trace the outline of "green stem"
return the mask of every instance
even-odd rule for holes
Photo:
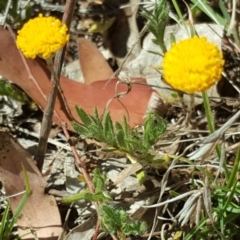
[[[178,16],[181,21],[183,20],[183,16],[177,2],[175,1],[177,0],[172,0],[172,2],[176,11]]]
[[[202,94],[204,106],[205,111],[207,119],[208,125],[210,132],[211,133],[215,132],[215,128],[214,121],[212,114],[211,107],[210,109],[210,104],[207,92],[205,90]],[[221,157],[221,150],[219,145],[216,145],[216,150],[219,160]],[[223,167],[225,171],[226,176],[229,176],[228,170],[225,162],[223,162]]]
[[[210,132],[211,133],[215,132],[214,120],[212,114],[209,101],[208,95],[206,91],[205,91],[202,93],[204,106],[207,119],[208,125]],[[219,156],[220,158],[220,155]]]
[[[235,183],[237,179],[237,175],[239,171],[240,165],[240,148],[239,146],[236,157],[235,158],[233,169],[230,176],[227,184],[227,188],[229,188],[229,189],[233,186],[234,186]]]

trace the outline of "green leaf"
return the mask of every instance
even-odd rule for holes
[[[79,117],[85,126],[87,127],[92,123],[91,119],[83,109],[76,106],[76,110]]]
[[[102,122],[99,116],[97,108],[94,108],[94,115],[92,116],[90,116],[92,120],[92,122],[94,122],[97,127],[98,125],[98,127],[101,131],[103,128]]]
[[[190,1],[197,5],[197,7],[198,7],[216,23],[220,25],[225,25],[226,23],[225,19],[217,13],[210,7],[208,3],[202,0],[192,0]]]
[[[106,232],[110,233],[114,233],[116,232],[118,227],[120,224],[120,220],[117,215],[114,208],[110,206],[106,205],[100,205],[98,213],[100,217],[101,215],[101,221],[100,225],[102,229]]]
[[[89,132],[89,130],[83,126],[82,126],[79,124],[75,122],[73,122],[71,123],[74,130],[74,131],[80,135],[82,135],[87,136]]]
[[[140,139],[137,139],[133,137],[134,138],[125,138],[125,142],[126,146],[128,152],[132,153],[136,152],[137,153],[142,152],[142,148],[141,143],[139,140]]]
[[[146,178],[146,176],[145,171],[141,170],[140,170],[136,172],[136,176],[140,184],[143,184]]]
[[[0,233],[0,239],[3,239],[7,237],[5,233],[8,225],[9,224],[10,208],[10,203],[8,202],[3,214],[2,218],[1,216]]]
[[[163,54],[160,52],[149,50],[146,51],[149,52],[149,53],[163,57]],[[153,39],[152,42],[157,45],[159,44],[156,42],[157,41]]]
[[[158,138],[166,131],[166,122],[159,116],[155,113],[149,113],[146,119],[145,120],[144,125],[143,142],[143,146],[147,149],[148,149],[157,142]]]
[[[229,214],[224,218],[224,225],[231,223],[233,223],[235,219],[239,217],[239,212],[235,213],[236,212],[233,212]]]
[[[15,85],[7,81],[3,80],[0,77],[0,95],[5,96],[11,97],[13,99],[23,103],[32,103],[32,101],[25,92]]]
[[[98,126],[94,124],[91,124],[88,126],[89,130],[88,136],[92,138],[95,138],[96,140],[105,142],[106,141],[106,137],[105,137],[102,129]]]
[[[124,115],[123,119],[123,123],[124,135],[125,138],[130,138],[132,131],[129,125],[128,125],[126,117]]]
[[[63,198],[62,201],[64,203],[70,203],[85,199],[90,200],[88,201],[92,201],[93,200],[93,196],[92,195],[88,190],[84,190],[84,191],[79,192],[81,193],[71,195],[71,196]]]
[[[117,123],[116,121],[115,126],[116,131],[122,131],[123,133],[123,128],[121,124],[118,122]]]
[[[129,152],[133,151],[134,147],[133,145],[136,143],[134,139],[132,137],[132,131],[128,124],[127,123],[126,117],[124,115],[123,122],[123,126],[121,125],[117,122],[115,123],[115,127],[116,131],[115,136],[118,148],[121,150],[123,150]]]
[[[240,207],[234,203],[232,202],[230,202],[227,207],[226,210],[226,211],[234,213],[240,214]]]
[[[106,193],[107,192],[101,191],[103,192],[97,192],[92,195],[92,200],[90,201],[97,202],[105,203],[111,201],[112,201],[112,200],[111,196]]]
[[[158,140],[161,135],[166,131],[166,122],[159,116],[155,113],[149,113],[146,118],[144,122],[144,129],[143,133],[139,132],[138,129],[131,129],[124,115],[122,124],[116,122],[113,127],[113,123],[110,114],[111,113],[105,113],[103,117],[103,125],[98,114],[97,109],[94,110],[94,116],[87,115],[82,109],[76,108],[80,117],[84,119],[84,122],[89,124],[82,126],[77,123],[73,122],[72,125],[76,132],[87,137],[93,138],[108,145],[104,151],[123,153],[140,162],[153,166],[153,155],[148,152],[152,147]],[[141,176],[138,180],[142,181],[143,177]]]
[[[139,235],[145,231],[146,231],[147,227],[146,223],[144,222],[140,222],[134,221],[130,219],[128,213],[122,209],[114,207],[107,205],[101,205],[99,209],[99,214],[101,218],[101,228],[106,232],[111,233],[115,233],[119,231],[123,232],[126,236],[133,235]]]
[[[112,120],[110,116],[110,115],[109,111],[105,116],[104,121],[103,133],[106,138],[108,144],[113,145],[111,146],[116,146],[116,142],[114,130]]]
[[[94,186],[95,192],[93,194],[88,191],[90,190],[86,190],[79,192],[81,193],[73,194],[73,195],[62,199],[62,202],[65,203],[70,203],[84,199],[94,202],[108,202],[112,200],[111,196],[106,192],[104,190],[105,186],[105,182],[107,178],[107,177],[105,173],[101,173],[99,169],[97,167],[93,172],[93,176],[92,181]]]
[[[153,34],[155,38],[154,40],[157,45],[159,45],[163,53],[167,51],[164,40],[164,34],[166,26],[168,22],[170,9],[168,4],[166,0],[162,0],[160,1],[155,1],[154,10],[151,12],[145,9],[143,9],[141,15],[147,19],[148,20],[147,27],[149,31]]]
[[[13,216],[8,222],[6,226],[6,230],[5,228],[4,233],[5,238],[9,237],[12,232],[13,227],[20,215],[24,206],[25,206],[26,202],[29,197],[31,193],[30,187],[29,180],[26,169],[22,165],[23,171],[24,181],[26,190],[15,212]]]
[[[107,178],[106,174],[104,173],[100,173],[100,170],[97,168],[95,168],[93,172],[93,179],[92,179],[95,190],[97,192],[103,191],[105,182]]]
[[[118,129],[120,130],[117,130],[116,135],[116,139],[118,148],[125,150],[128,150],[124,135],[124,133],[122,129]]]

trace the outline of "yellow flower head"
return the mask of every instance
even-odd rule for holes
[[[40,13],[39,16],[35,18],[30,20],[24,25],[22,29],[18,31],[18,34],[16,42],[17,46],[23,53],[27,58],[34,58],[38,55],[45,59],[49,58],[60,49],[67,43],[69,39],[69,35],[67,33],[68,30],[66,25],[60,22],[60,20],[50,16],[48,17],[44,17]]]
[[[175,89],[186,92],[190,94],[197,92],[201,92],[208,89],[221,79],[221,74],[223,70],[224,62],[222,54],[218,47],[212,43],[209,43],[205,37],[200,37],[194,36],[194,37],[181,41],[173,45],[170,50],[166,53],[163,59],[163,74],[165,81]]]

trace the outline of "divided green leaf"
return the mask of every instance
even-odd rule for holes
[[[94,110],[93,116],[88,115],[82,108],[76,107],[77,112],[80,118],[83,123],[83,126],[73,121],[72,125],[75,131],[79,134],[89,138],[93,138],[99,141],[107,144],[112,151],[117,150],[121,153],[125,153],[133,159],[135,159],[140,162],[152,163],[154,156],[148,152],[152,147],[158,140],[161,135],[165,132],[166,128],[166,124],[164,120],[159,116],[155,113],[149,113],[145,120],[144,125],[144,130],[142,134],[136,129],[131,129],[127,122],[125,115],[123,118],[123,123],[121,124],[117,122],[114,125],[109,112],[103,114],[103,118],[100,119],[97,109]]]

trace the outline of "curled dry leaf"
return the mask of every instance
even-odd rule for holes
[[[83,108],[87,113],[92,114],[94,107],[98,108],[100,114],[104,111],[107,104],[113,98],[107,109],[110,110],[113,121],[122,121],[123,115],[129,115],[129,123],[132,127],[143,122],[143,118],[148,108],[150,99],[154,92],[150,87],[142,85],[134,84],[131,85],[131,91],[118,100],[119,99],[113,99],[116,95],[116,88],[118,93],[126,93],[128,90],[128,85],[124,83],[117,84],[119,79],[115,78],[110,81],[107,79],[100,81],[94,81],[89,85],[83,83],[75,82],[65,77],[61,77],[60,82],[69,110],[74,118],[78,121],[78,117],[75,110],[75,106],[77,105]],[[21,87],[38,105],[43,110],[46,104],[46,100],[51,88],[50,77],[50,73],[44,62],[39,59],[34,60],[30,59],[24,59],[23,57],[16,47],[14,37],[6,30],[0,27],[0,75]],[[53,120],[60,125],[64,122],[67,124],[67,128],[72,130],[71,125],[72,118],[71,118],[59,93],[55,105],[55,112]],[[92,67],[88,67],[93,73],[98,62],[92,62]],[[141,78],[133,78],[130,80],[135,80],[145,84],[145,79]]]

